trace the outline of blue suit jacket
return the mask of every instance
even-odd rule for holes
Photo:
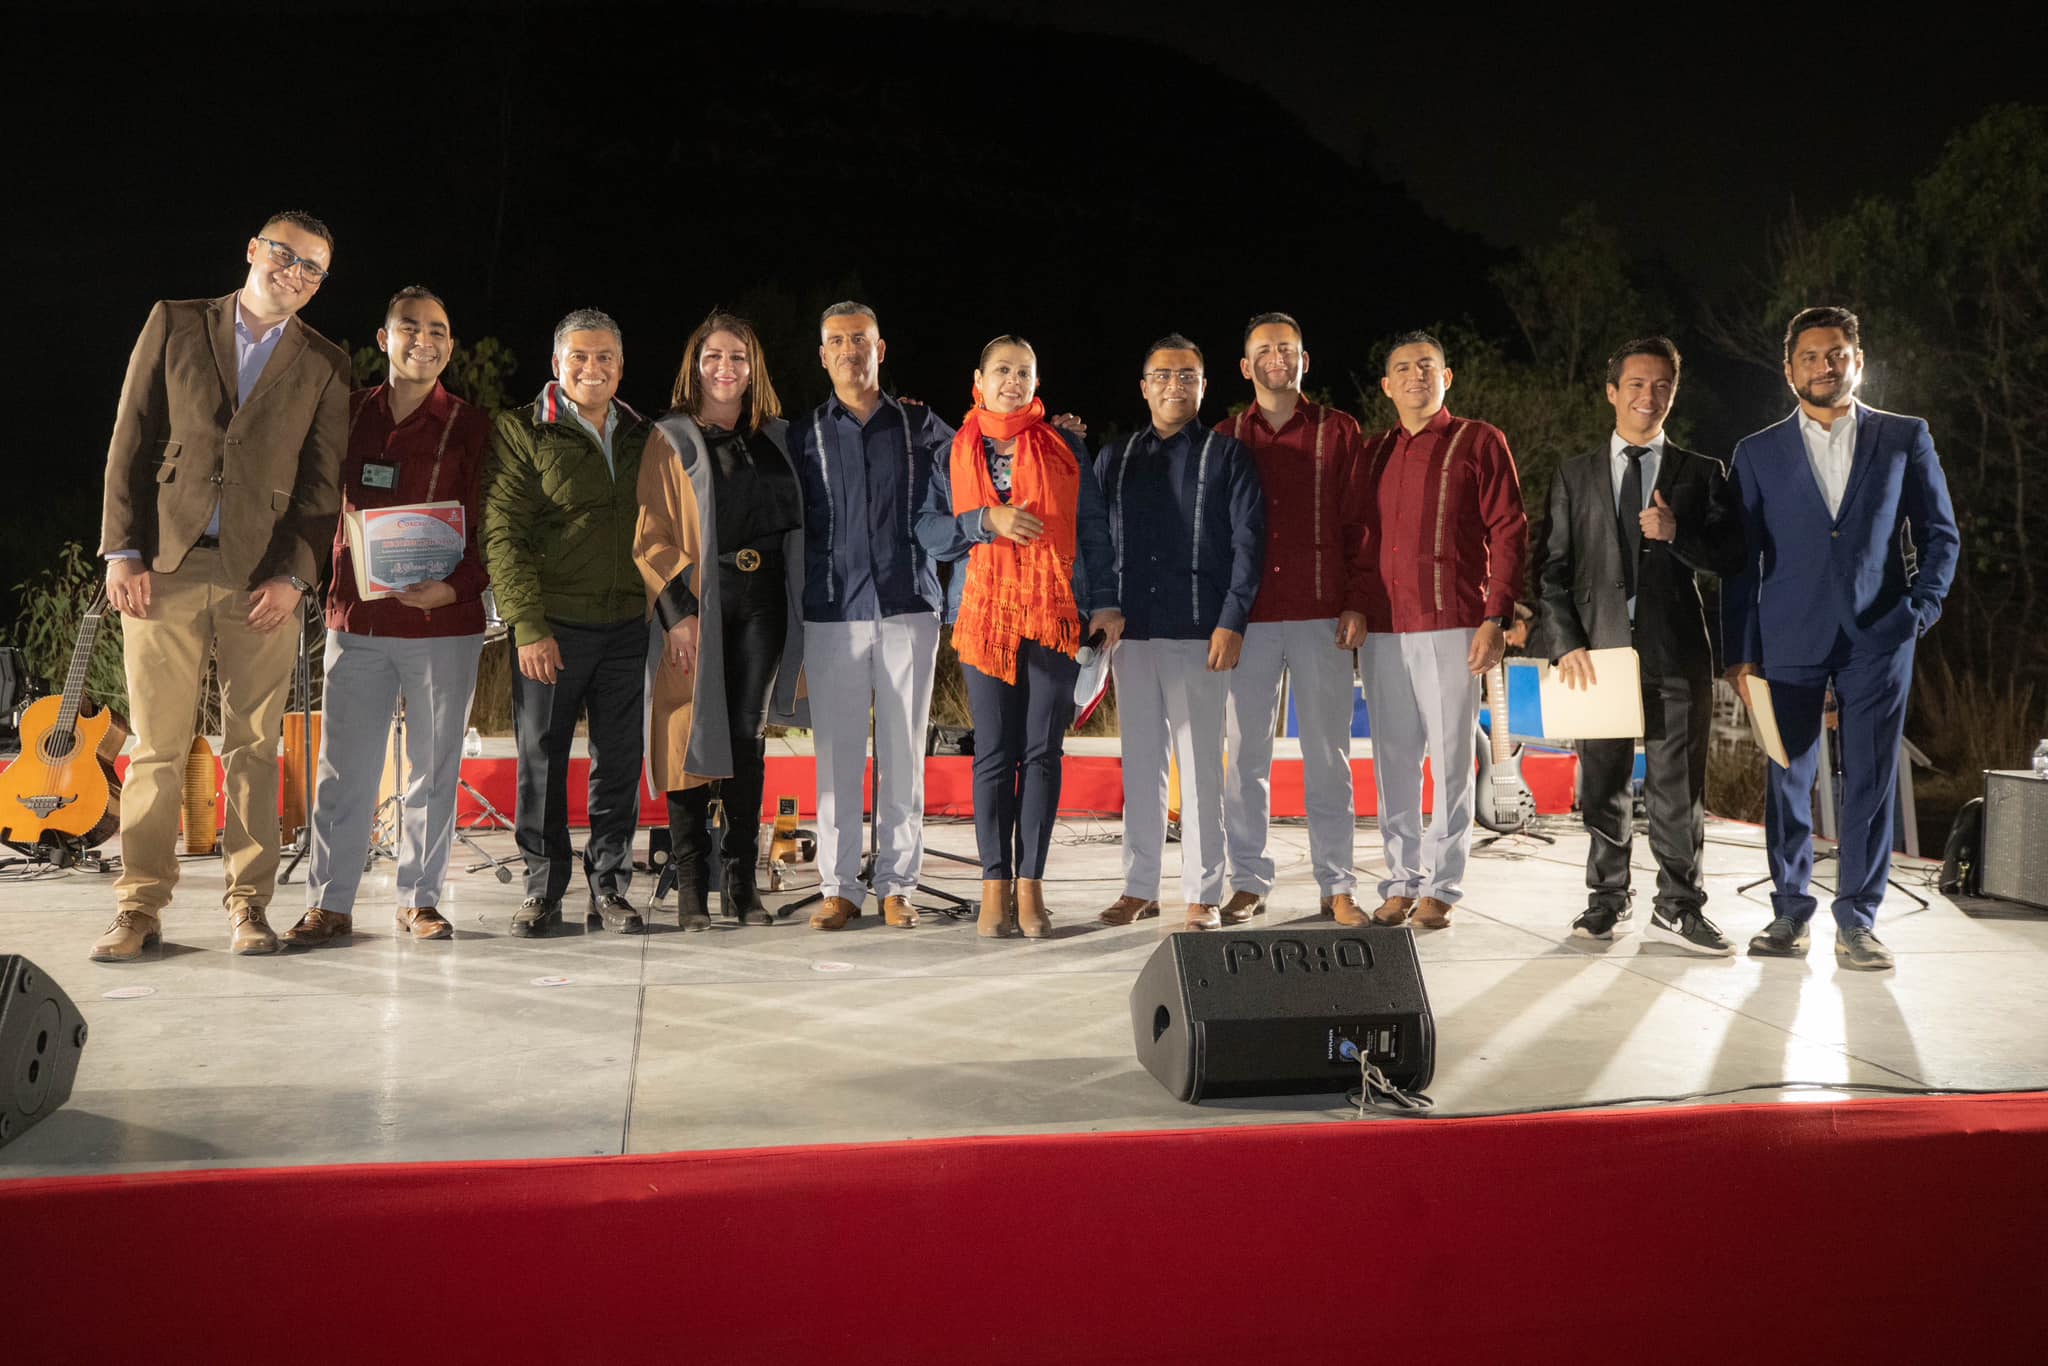
[[[1831,519],[1800,432],[1798,412],[1737,444],[1729,488],[1740,504],[1745,544],[1744,571],[1723,583],[1724,650],[1729,664],[1810,666],[1824,662],[1843,636],[1856,654],[1884,654],[1910,643],[1934,623],[1954,577],[1960,541],[1946,482],[1925,420],[1859,406],[1859,425],[1850,475],[1839,513]]]

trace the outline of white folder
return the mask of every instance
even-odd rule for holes
[[[1554,665],[1542,665],[1539,678],[1540,700],[1544,736],[1550,739],[1640,738],[1644,731],[1639,659],[1633,647],[1589,650],[1596,681],[1585,690],[1566,686]]]

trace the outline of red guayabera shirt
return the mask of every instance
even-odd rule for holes
[[[1358,423],[1347,414],[1300,398],[1290,419],[1276,433],[1255,403],[1216,427],[1251,449],[1261,480],[1266,506],[1266,559],[1250,621],[1269,622],[1335,618],[1342,610],[1364,610],[1362,596],[1367,577],[1363,552],[1366,505],[1359,476],[1364,445]]]
[[[1504,434],[1486,423],[1453,417],[1446,408],[1413,437],[1400,425],[1367,438],[1361,472],[1367,504],[1365,613],[1369,632],[1414,632],[1479,626],[1486,618],[1513,612],[1525,566],[1527,526],[1516,469]]]
[[[482,634],[485,626],[481,595],[489,580],[478,549],[482,478],[493,431],[485,412],[453,396],[438,382],[430,395],[404,422],[393,425],[386,385],[351,394],[349,443],[342,470],[343,510],[454,500],[465,506],[467,544],[463,558],[448,580],[457,595],[454,603],[429,612],[409,607],[394,598],[361,601],[343,528],[337,528],[325,618],[328,628],[353,634],[421,638]],[[365,480],[366,464],[393,471],[391,488]]]

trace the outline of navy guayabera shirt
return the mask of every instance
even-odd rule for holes
[[[1234,438],[1192,423],[1163,441],[1149,423],[1134,435],[1109,442],[1095,464],[1109,507],[1119,599],[1126,621],[1126,639],[1207,639],[1218,627],[1244,633],[1259,589],[1266,549],[1265,503],[1256,463],[1248,449]]]
[[[929,552],[916,536],[916,520],[935,468],[945,468],[955,430],[923,406],[905,406],[886,395],[864,426],[834,397],[790,425],[790,452],[805,504],[805,584],[802,615],[809,622],[870,621],[907,613],[940,612],[943,603],[936,562],[963,557],[969,547],[964,539]]]

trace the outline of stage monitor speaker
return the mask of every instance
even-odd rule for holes
[[[1268,930],[1169,934],[1137,977],[1130,998],[1135,1045],[1140,1062],[1168,1091],[1186,1103],[1221,1097],[1342,1092],[1358,1082],[1360,1067],[1339,1053],[1348,1038],[1397,1086],[1416,1091],[1428,1086],[1434,1071],[1434,1025],[1410,931],[1399,928],[1365,927],[1353,929]]]
[[[25,956],[0,954],[0,1068],[0,1134],[2,1146],[55,1111],[69,1098],[87,1034],[87,1025],[69,997]]]
[[[2048,778],[2025,771],[1986,771],[1979,885],[1983,895],[2048,910],[2048,801]]]

